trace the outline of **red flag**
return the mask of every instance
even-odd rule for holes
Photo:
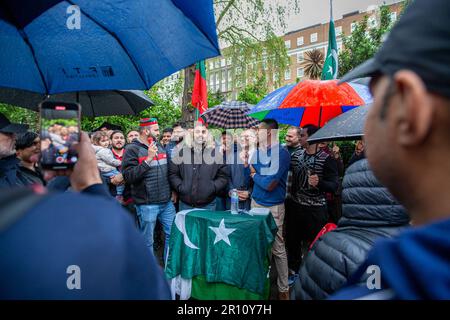
[[[194,81],[194,85],[192,95],[192,105],[198,109],[200,115],[206,111],[208,107],[207,95],[206,76],[205,62],[203,60],[196,63],[195,77]]]

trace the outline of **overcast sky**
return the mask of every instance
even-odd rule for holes
[[[329,0],[299,0],[300,12],[299,14],[290,17],[288,23],[286,32],[299,29],[319,23],[323,23],[329,21]],[[391,4],[400,1],[398,0],[333,0],[333,14],[335,20],[342,18],[343,14],[349,13],[357,10],[366,11],[370,5]],[[274,1],[285,1],[283,0],[271,0]]]

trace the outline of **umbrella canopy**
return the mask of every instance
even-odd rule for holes
[[[355,107],[367,104],[372,102],[372,97],[367,86],[357,83],[344,83],[339,86],[337,80],[322,81],[314,80],[305,80],[295,85],[291,85],[283,87],[274,92],[257,104],[248,114],[260,120],[268,118],[274,119],[281,123],[297,126],[303,126],[307,124],[313,124],[320,127],[333,118]],[[280,98],[276,103],[267,103],[266,99],[273,95]]]
[[[124,115],[135,115],[149,107],[154,105],[152,101],[141,91],[135,90],[90,91],[72,92],[59,94],[48,96],[42,94],[21,90],[4,88],[0,88],[0,101],[2,102],[36,111],[38,110],[38,104],[44,100],[53,101],[73,102],[74,101],[80,103],[82,107],[82,116],[94,117],[99,116]]]
[[[14,88],[47,94],[66,92],[92,90],[109,90],[148,89],[161,79],[197,61],[220,55],[217,39],[212,0],[187,1],[183,0],[136,0],[132,1],[114,0],[73,0],[69,1],[53,0],[1,0],[0,5],[0,82],[0,87]]]
[[[308,143],[316,143],[324,141],[356,140],[363,136],[364,126],[367,114],[370,107],[369,105],[355,108],[329,121],[324,127],[320,129],[308,139]]]
[[[225,102],[208,110],[201,115],[202,119],[208,124],[217,126],[225,129],[244,128],[250,128],[258,125],[260,121],[247,115],[247,113],[253,105],[249,104],[245,102],[235,101],[231,101],[229,102]]]

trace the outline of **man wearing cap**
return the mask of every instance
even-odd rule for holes
[[[450,299],[450,197],[450,77],[450,0],[417,0],[412,2],[374,58],[354,70],[344,77],[343,82],[357,77],[372,76],[370,87],[374,97],[374,102],[367,117],[365,128],[366,155],[371,167],[378,178],[406,208],[411,217],[414,227],[402,233],[395,239],[379,241],[368,254],[367,259],[353,277],[348,286],[335,295],[333,299]],[[368,278],[362,287],[356,285],[364,276]]]
[[[23,177],[27,182],[27,184],[35,185],[33,184],[46,185],[43,175],[40,169],[37,164],[39,160],[41,154],[40,145],[40,138],[38,134],[34,132],[26,131],[28,132],[18,135],[16,142],[16,153],[17,157],[20,161],[19,167]]]
[[[16,156],[15,143],[16,145],[16,134],[27,132],[28,126],[19,124],[11,123],[4,115],[0,113],[0,188],[4,188],[23,185],[27,185],[27,181],[23,176],[19,167],[20,160]]]
[[[168,168],[166,151],[158,141],[159,135],[159,127],[156,118],[145,118],[140,120],[139,137],[127,146],[124,155],[122,165],[122,173],[126,183],[131,184],[131,195],[135,203],[141,231],[146,241],[147,246],[151,252],[153,252],[154,230],[157,218],[161,222],[165,235],[165,243],[164,258],[166,255],[171,228],[175,215],[175,209],[171,199],[171,192],[168,177]]]

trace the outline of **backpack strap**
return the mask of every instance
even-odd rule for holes
[[[24,188],[17,188],[10,190],[3,190],[0,194],[0,233],[5,231],[23,216],[27,212],[39,202],[46,194],[41,193],[37,193],[31,188]]]

